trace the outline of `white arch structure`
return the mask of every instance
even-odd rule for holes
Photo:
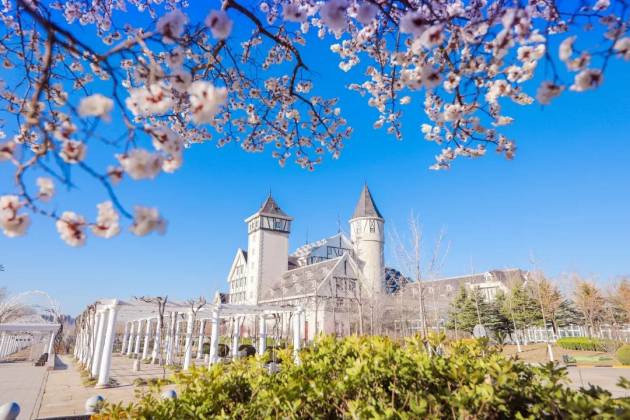
[[[258,352],[262,355],[267,347],[266,320],[269,315],[289,312],[293,314],[294,351],[296,355],[301,346],[300,319],[304,311],[302,307],[287,307],[206,303],[194,305],[188,302],[169,301],[165,304],[137,299],[101,299],[77,317],[78,330],[74,354],[91,372],[93,376],[98,375],[97,389],[109,387],[110,372],[116,326],[119,322],[125,324],[121,353],[144,359],[148,358],[150,338],[154,338],[154,345],[151,355],[154,363],[158,363],[163,349],[166,354],[165,364],[172,364],[175,348],[174,343],[179,342],[180,322],[176,321],[178,314],[186,316],[184,370],[188,369],[192,362],[193,324],[197,321],[201,321],[201,325],[198,355],[200,355],[203,343],[203,334],[205,322],[211,322],[211,332],[209,365],[218,363],[219,329],[221,318],[233,318],[237,320],[246,316],[258,316],[260,325]],[[232,350],[232,357],[238,357],[239,335],[239,322],[235,322],[234,340]],[[163,324],[167,321],[165,340],[161,337]],[[144,349],[140,349],[144,329]],[[156,322],[156,328],[151,327]]]
[[[50,340],[48,346],[48,355],[54,366],[54,358],[53,354],[54,348],[54,341],[61,326],[60,324],[44,323],[0,323],[0,361],[3,361],[11,355],[34,344],[36,338],[35,335],[50,332]]]

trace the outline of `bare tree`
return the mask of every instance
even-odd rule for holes
[[[426,282],[435,280],[438,276],[450,248],[450,242],[446,240],[446,229],[442,228],[436,238],[431,252],[427,255],[426,248],[426,240],[423,234],[422,227],[419,222],[419,218],[412,210],[408,222],[408,237],[400,233],[393,224],[389,235],[392,249],[396,261],[402,272],[414,283],[414,287],[418,290],[418,307],[421,335],[426,338],[428,334],[426,303]]]
[[[588,338],[592,338],[595,328],[600,322],[604,314],[605,301],[600,289],[597,284],[597,278],[591,274],[589,277],[584,277],[579,273],[574,271],[569,274],[572,298],[575,305],[583,317],[586,327]]]

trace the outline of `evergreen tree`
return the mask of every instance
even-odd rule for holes
[[[449,319],[446,325],[447,329],[455,330],[471,334],[472,335],[475,325],[479,324],[481,319],[481,324],[488,327],[491,320],[490,310],[490,306],[485,300],[481,291],[477,288],[471,290],[463,283],[460,287],[458,294],[450,304],[451,309],[448,311]]]
[[[522,285],[515,284],[509,292],[512,303],[512,307],[514,314],[514,319],[517,329],[523,329],[532,326],[542,326],[542,316],[541,309],[533,290],[528,287],[522,287]]]
[[[494,299],[488,304],[489,314],[489,320],[487,326],[491,328],[494,332],[512,335],[514,328],[509,308],[508,296],[502,291],[498,291],[496,294]]]

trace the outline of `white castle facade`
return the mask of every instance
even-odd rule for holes
[[[293,219],[283,212],[270,194],[257,212],[245,220],[248,227],[248,238],[247,249],[238,249],[228,276],[229,294],[220,295],[224,303],[288,306],[304,307],[305,314],[302,318],[302,337],[312,339],[316,333],[350,334],[359,332],[361,320],[365,318],[365,303],[373,294],[381,292],[385,272],[384,259],[385,234],[384,229],[385,220],[375,204],[368,187],[364,185],[358,203],[350,221],[350,239],[342,233],[301,247],[289,255],[289,238]],[[292,321],[281,317],[268,320],[267,330],[276,336],[288,336]],[[258,327],[254,321],[244,320],[241,330],[242,335],[255,335]]]

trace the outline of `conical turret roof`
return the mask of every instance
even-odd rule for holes
[[[351,219],[362,218],[379,218],[383,219],[383,217],[376,206],[369,190],[369,189],[365,183],[356,208]]]
[[[281,217],[288,218],[288,215],[281,210],[276,202],[270,194],[262,205],[258,213],[268,215],[278,216]]]

